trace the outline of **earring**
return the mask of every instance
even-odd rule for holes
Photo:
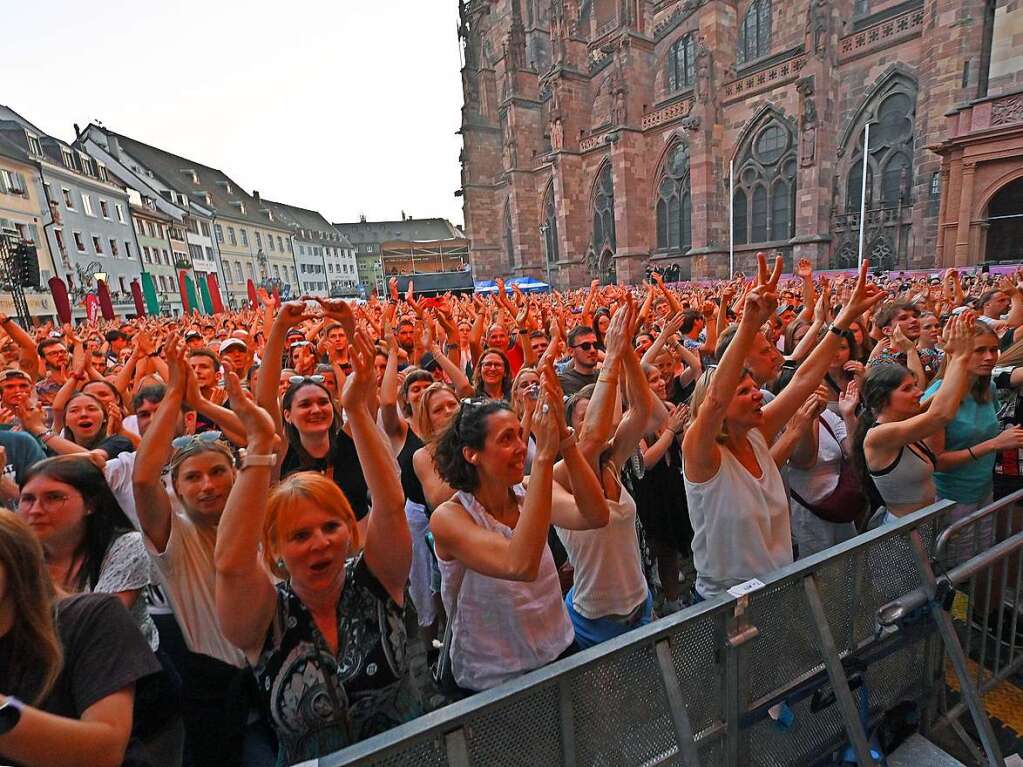
[[[283,558],[278,558],[276,561],[276,565],[278,569],[282,571],[286,571],[287,569]]]

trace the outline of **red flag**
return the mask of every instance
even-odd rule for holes
[[[67,290],[65,283],[61,278],[55,276],[49,279],[48,284],[53,298],[56,311],[61,324],[70,324],[72,320],[72,312]]]
[[[131,281],[131,290],[137,317],[142,317],[146,316],[146,313],[141,286],[136,278]]]
[[[99,301],[95,292],[89,292],[86,296],[84,302],[87,319],[91,321],[95,320],[99,311]]]
[[[183,310],[183,315],[187,315],[196,307],[191,307],[188,300],[185,278],[186,278],[186,270],[178,270],[178,276],[179,290],[181,298]]]
[[[256,289],[252,279],[247,279],[247,293],[251,306],[254,308],[259,306],[259,301]]]
[[[210,272],[206,274],[207,284],[213,305],[213,313],[223,313],[224,309],[217,279],[217,274]]]
[[[111,297],[107,285],[105,281],[97,280],[97,289],[101,312],[104,319],[109,321],[115,318]]]

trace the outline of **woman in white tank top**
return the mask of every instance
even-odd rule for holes
[[[550,363],[543,372],[544,386],[532,424],[538,443],[527,490],[522,486],[526,449],[520,422],[506,402],[482,399],[463,400],[451,423],[436,445],[435,459],[440,477],[458,491],[453,499],[438,506],[430,519],[441,576],[444,607],[452,623],[451,666],[455,682],[465,690],[482,691],[553,661],[573,647],[574,633],[562,600],[558,574],[546,540],[551,521],[581,528],[607,524],[607,509],[600,486],[582,456],[561,414],[561,391]],[[571,476],[571,493],[553,482],[554,464],[560,447]]]
[[[651,621],[653,602],[643,570],[636,527],[637,505],[619,479],[619,469],[637,448],[649,421],[652,409],[652,393],[630,341],[635,308],[630,301],[616,311],[606,336],[606,356],[596,383],[585,387],[567,401],[566,417],[580,433],[580,448],[594,476],[599,476],[609,512],[609,524],[596,529],[577,530],[557,525],[556,530],[566,549],[574,569],[574,584],[565,599],[579,646],[585,648],[619,635]],[[623,367],[630,399],[629,408],[612,434],[620,375]],[[556,473],[556,481],[565,481]]]
[[[868,262],[863,262],[854,291],[828,332],[802,364],[790,383],[768,405],[744,364],[762,324],[772,316],[778,300],[777,286],[782,270],[782,259],[777,257],[772,275],[768,276],[765,255],[758,252],[758,274],[756,286],[748,293],[738,330],[716,369],[711,369],[701,378],[693,395],[690,424],[683,442],[683,473],[694,535],[693,552],[697,575],[696,590],[698,598],[712,598],[745,581],[766,575],[792,561],[789,503],[779,469],[772,458],[769,443],[820,384],[839,343],[841,332],[884,295],[866,280]]]

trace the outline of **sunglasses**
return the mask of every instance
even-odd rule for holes
[[[222,439],[222,432],[214,430],[191,435],[185,435],[175,438],[171,443],[172,448],[178,450],[203,445],[209,445]]]
[[[581,349],[584,351],[591,351],[597,348],[597,342],[583,342],[571,347],[577,349]]]
[[[325,380],[325,376],[317,374],[316,375],[304,376],[294,375],[296,376],[290,376],[288,380],[291,385],[296,385],[306,383],[322,384]]]

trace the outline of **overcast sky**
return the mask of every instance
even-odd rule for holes
[[[0,68],[0,100],[46,132],[68,141],[74,138],[73,124],[99,120],[110,129],[220,169],[249,191],[257,189],[265,198],[318,210],[332,221],[399,218],[402,210],[416,217],[445,217],[462,225],[458,155],[461,100],[456,0],[245,0],[70,1],[0,0],[4,30]]]

